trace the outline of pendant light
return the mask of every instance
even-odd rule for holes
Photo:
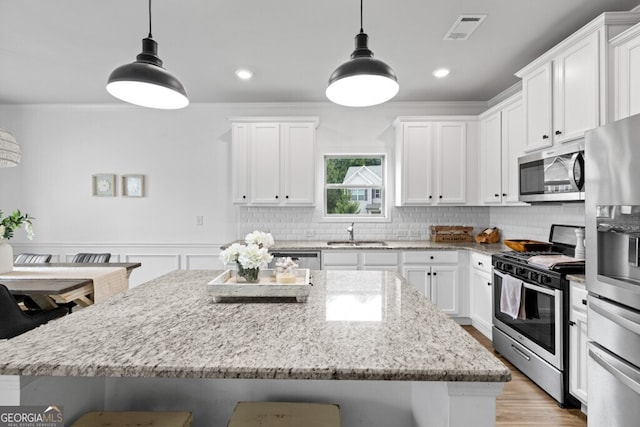
[[[21,159],[21,148],[12,134],[4,129],[0,129],[0,167],[10,167],[17,166]]]
[[[326,90],[326,95],[328,99],[337,104],[353,107],[360,107],[376,105],[386,102],[395,96],[399,89],[396,76],[392,68],[382,61],[373,58],[373,52],[368,49],[368,36],[363,30],[363,0],[360,0],[360,32],[355,37],[355,49],[351,55],[351,59],[338,67],[329,78],[329,84]]]
[[[186,107],[189,103],[184,87],[178,79],[163,67],[163,62],[157,55],[158,45],[152,38],[151,25],[151,0],[149,0],[149,32],[148,37],[142,40],[142,52],[136,57],[136,61],[116,68],[109,77],[106,89],[113,96],[126,102],[145,107],[164,109],[177,109]]]

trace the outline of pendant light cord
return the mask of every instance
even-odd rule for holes
[[[360,15],[360,33],[363,33],[363,0],[361,0]]]
[[[152,38],[152,25],[151,6],[151,0],[149,0],[148,12],[149,18],[149,33],[148,38]]]

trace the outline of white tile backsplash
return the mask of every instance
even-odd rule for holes
[[[548,241],[550,228],[551,224],[557,224],[585,226],[585,218],[584,203],[569,203],[560,205],[548,204],[518,207],[494,207],[490,208],[491,225],[500,229],[502,240],[507,239],[530,239],[544,241]]]
[[[461,225],[474,227],[475,233],[490,225],[489,207],[393,207],[391,211],[391,222],[355,222],[355,238],[359,240],[429,240],[429,225]],[[352,221],[334,222],[323,221],[321,211],[314,208],[239,207],[238,218],[239,229],[238,234],[239,238],[256,229],[271,232],[276,240],[342,240],[348,238],[347,228]]]
[[[516,207],[392,207],[390,222],[355,222],[355,238],[361,240],[429,240],[429,225],[457,225],[474,226],[474,234],[489,226],[499,227],[502,239],[530,239],[547,241],[551,224],[585,225],[584,204],[579,203],[557,205],[551,204]],[[271,232],[276,240],[342,240],[348,238],[347,228],[351,221],[337,222],[324,222],[320,209],[309,207],[289,207],[285,208],[263,207],[238,207],[238,238],[242,238],[248,233],[256,229]]]

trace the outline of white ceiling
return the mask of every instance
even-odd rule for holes
[[[153,0],[153,38],[159,43],[159,55],[165,66],[182,81],[192,102],[271,102],[326,101],[324,94],[328,78],[334,69],[348,58],[354,47],[354,37],[359,29],[359,1],[353,0]],[[515,72],[602,12],[629,10],[640,4],[637,0],[364,0],[364,29],[369,35],[369,46],[377,58],[390,64],[398,76],[400,90],[394,101],[487,101],[516,82]],[[141,49],[141,41],[147,34],[147,0],[0,0],[0,104],[45,103],[117,103],[105,90],[106,81],[113,68],[134,61]],[[468,41],[444,41],[443,37],[460,14],[488,14],[487,18]],[[250,82],[238,81],[233,72],[239,67],[248,67],[256,74]],[[430,73],[443,65],[452,69],[448,79],[437,80]]]

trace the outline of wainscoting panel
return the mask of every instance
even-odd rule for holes
[[[70,262],[76,253],[102,253],[107,252],[111,253],[111,262],[140,262],[141,266],[133,271],[130,277],[130,287],[134,287],[174,270],[187,269],[221,270],[225,267],[219,259],[220,247],[222,243],[203,244],[199,243],[126,243],[122,244],[112,243],[67,243],[59,244],[27,242],[23,243],[12,243],[14,255],[24,252],[48,254],[52,254],[52,262]]]

